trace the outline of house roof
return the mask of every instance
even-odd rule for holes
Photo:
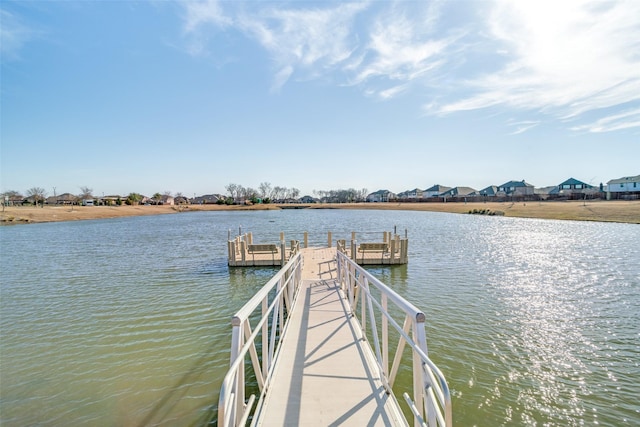
[[[547,195],[558,194],[559,190],[559,186],[549,186],[547,187],[535,188],[534,190],[534,194],[545,195]]]
[[[559,184],[558,186],[569,185],[581,185],[588,188],[592,187],[592,186],[588,184],[578,180],[574,178],[570,178],[565,181]]]
[[[640,182],[640,175],[636,175],[638,176],[621,177],[623,178],[614,179],[607,182],[607,184],[611,185],[612,184],[621,184],[631,182]]]
[[[476,193],[479,195],[484,195],[491,196],[496,195],[497,191],[498,191],[498,187],[494,185],[493,185],[486,187]]]
[[[513,181],[513,180],[499,186],[499,188],[508,187],[506,188],[512,187],[516,188],[521,187],[533,187],[533,185],[528,183],[524,180],[520,181]]]
[[[412,190],[407,190],[397,194],[399,196],[404,196],[410,194],[415,194],[423,192],[424,191],[418,188],[416,188]]]
[[[392,193],[388,190],[381,190],[383,189],[376,191],[372,193],[369,194],[371,195],[377,195],[388,194]]]
[[[476,190],[470,187],[455,187],[448,190],[445,192],[441,193],[441,195],[452,196],[467,196],[475,192]]]
[[[437,184],[423,191],[428,192],[436,192],[440,193],[445,192],[451,189],[452,187],[443,186],[438,184]]]

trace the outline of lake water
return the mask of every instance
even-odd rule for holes
[[[326,245],[326,232],[332,230],[334,239],[350,237],[350,232],[409,230],[409,265],[370,269],[378,277],[426,312],[429,354],[443,371],[453,392],[454,423],[459,426],[510,425],[615,426],[640,425],[640,229],[639,225],[505,218],[423,212],[323,210],[286,210],[282,211],[206,212],[90,221],[21,225],[0,228],[1,271],[0,328],[0,426],[137,425],[188,426],[206,425],[216,416],[217,390],[229,364],[230,317],[276,271],[270,268],[229,269],[226,264],[226,242],[229,230],[253,231],[256,243],[276,243],[282,230],[286,239],[302,239],[302,231],[309,231],[311,245]]]

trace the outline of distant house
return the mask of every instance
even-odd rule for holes
[[[635,176],[623,177],[622,178],[614,179],[607,182],[607,199],[616,198],[638,198],[640,195],[640,175]]]
[[[378,190],[377,192],[371,193],[366,197],[366,201],[369,202],[387,202],[391,199],[395,199],[395,194],[387,190]]]
[[[593,186],[573,178],[569,178],[569,179],[559,184],[557,188],[559,194],[569,194],[578,193],[582,194],[586,190],[595,188]]]
[[[534,189],[534,193],[538,198],[540,200],[546,200],[553,196],[557,194],[558,188],[558,186],[548,186],[546,187],[536,188]]]
[[[319,200],[308,195],[302,196],[299,200],[300,203],[308,204],[313,203],[318,203],[319,201]]]
[[[576,196],[580,197],[587,194],[592,195],[598,192],[597,188],[584,182],[578,180],[574,178],[570,178],[565,181],[559,184],[549,191],[547,195],[554,197],[564,197],[575,198]]]
[[[63,193],[63,194],[46,198],[46,203],[50,205],[71,205],[77,203],[78,197],[72,194],[68,193]]]
[[[436,197],[445,192],[451,189],[451,187],[444,186],[436,184],[429,188],[423,191],[423,198],[425,198]]]
[[[498,186],[497,196],[517,196],[534,195],[534,186],[522,180],[523,181],[510,181]]]
[[[480,196],[489,197],[495,197],[498,191],[498,187],[493,185],[490,186],[486,187],[476,192],[475,195]]]
[[[104,205],[110,206],[114,206],[120,204],[122,204],[126,198],[127,197],[122,197],[118,195],[107,195],[109,196],[104,196],[100,199],[100,203]]]
[[[204,195],[196,197],[192,199],[192,204],[217,204],[221,198],[219,195],[211,194],[207,195]]]
[[[423,196],[423,190],[419,189],[420,188],[416,188],[412,190],[408,190],[397,194],[397,198],[400,199],[415,199],[422,198]]]
[[[159,203],[157,204],[166,205],[173,205],[175,204],[175,200],[173,196],[167,195],[163,195]]]
[[[476,192],[476,190],[470,187],[454,187],[444,192],[439,195],[441,197],[447,198],[454,197],[467,197],[467,196],[471,197],[472,194]]]

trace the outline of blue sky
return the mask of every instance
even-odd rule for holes
[[[4,1],[0,5],[1,31],[1,190],[25,192],[33,187],[78,194],[83,186],[92,188],[95,195],[166,192],[192,194],[224,193],[229,183],[256,188],[263,182],[312,194],[314,190],[357,189],[402,191],[436,184],[480,188],[522,178],[538,187],[556,185],[571,176],[594,185],[640,172],[640,1],[423,1],[419,2],[119,1]]]

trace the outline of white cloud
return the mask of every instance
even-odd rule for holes
[[[196,0],[194,1],[184,0],[180,3],[183,4],[185,10],[184,23],[184,31],[189,37],[189,43],[187,47],[188,52],[193,55],[202,55],[208,52],[209,38],[209,34],[205,28],[212,26],[218,29],[225,29],[233,25],[233,19],[225,14],[218,0]]]
[[[0,9],[0,21],[3,25],[0,25],[0,50],[3,60],[17,60],[20,56],[20,51],[25,44],[34,37],[36,33],[25,25],[13,14],[5,10]]]
[[[515,131],[511,133],[511,135],[515,135],[523,133],[539,125],[541,123],[538,121],[520,121],[522,122],[518,122],[512,123],[513,126],[517,126]]]
[[[254,38],[270,53],[280,71],[275,82],[281,86],[286,83],[281,70],[289,70],[286,74],[290,77],[295,69],[302,69],[313,75],[323,74],[328,70],[334,70],[336,66],[349,58],[353,50],[354,40],[350,40],[352,21],[357,14],[364,9],[366,5],[347,3],[332,8],[318,9],[264,9],[257,14],[243,14],[239,19],[239,28]]]
[[[271,89],[272,92],[277,92],[289,79],[293,72],[293,67],[289,66],[286,66],[280,70],[275,76]]]
[[[271,90],[282,86],[298,71],[308,78],[324,77],[336,73],[342,73],[342,83],[350,85],[362,85],[365,93],[371,92],[383,98],[395,96],[404,91],[399,89],[403,84],[420,78],[430,71],[442,66],[444,62],[440,54],[454,39],[434,39],[426,36],[432,32],[436,7],[419,7],[422,13],[412,14],[404,8],[389,3],[331,3],[323,8],[299,6],[286,8],[252,4],[252,9],[238,9],[230,12],[234,17],[225,17],[215,1],[188,6],[186,32],[199,33],[203,24],[211,24],[220,29],[233,22],[233,28],[243,32],[255,40],[270,53],[277,70]],[[356,20],[362,20],[362,26],[356,25]]]
[[[610,115],[599,119],[592,123],[573,127],[572,130],[594,132],[592,133],[606,132],[627,129],[635,127],[640,127],[640,109],[630,110],[617,114]]]
[[[233,24],[233,20],[228,16],[225,15],[218,0],[204,0],[190,1],[188,0],[183,2],[186,11],[185,24],[185,31],[192,32],[204,25],[211,24],[220,27],[227,27]]]
[[[437,112],[446,113],[503,105],[520,109],[547,113],[561,119],[575,118],[584,113],[640,100],[640,27],[638,19],[640,15],[640,2],[632,1],[606,2],[580,1],[497,1],[488,18],[487,23],[493,43],[497,43],[510,53],[507,64],[495,72],[470,79],[465,86],[475,93],[444,105]]]
[[[358,86],[365,95],[388,99],[401,96],[409,92],[424,96],[426,114],[448,114],[491,107],[504,111],[515,110],[532,113],[537,124],[541,119],[574,122],[583,120],[584,115],[640,102],[640,2],[635,0],[606,1],[582,0],[539,0],[533,1],[487,0],[482,2],[468,2],[464,10],[447,2],[420,2],[314,3],[296,2],[276,6],[272,3],[238,3],[210,1],[186,2],[185,30],[197,40],[195,53],[202,53],[208,42],[205,29],[210,24],[218,30],[237,30],[253,39],[270,54],[274,71],[271,91],[277,91],[292,79],[330,79],[338,84]],[[517,128],[516,133],[524,132],[532,126]]]
[[[368,63],[363,65],[356,77],[356,82],[362,82],[372,77],[381,76],[394,80],[409,81],[414,79],[429,70],[441,65],[442,61],[432,59],[442,51],[448,43],[442,40],[424,40],[419,32],[418,23],[402,14],[382,17],[375,25],[370,35],[370,42],[367,48],[374,59]]]

